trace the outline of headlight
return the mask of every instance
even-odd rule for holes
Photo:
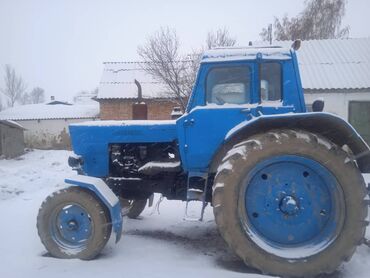
[[[68,165],[73,168],[80,168],[83,163],[83,158],[81,156],[75,154],[71,155],[68,159]]]

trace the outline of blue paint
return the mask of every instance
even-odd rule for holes
[[[50,233],[54,240],[63,246],[73,248],[80,248],[86,245],[89,238],[90,238],[92,231],[92,224],[87,211],[79,205],[74,204],[72,205],[68,205],[60,209],[52,218],[52,222],[50,226]]]
[[[338,225],[339,203],[345,201],[340,198],[341,194],[340,186],[331,172],[318,162],[308,158],[292,155],[272,157],[257,164],[244,180],[245,208],[245,218],[241,221],[254,233],[274,247],[283,248],[316,245],[331,241],[335,238]]]
[[[82,168],[85,174],[94,177],[104,177],[108,176],[109,168],[108,158],[109,144],[114,143],[128,143],[132,142],[139,143],[171,142],[177,139],[176,125],[174,120],[173,123],[166,121],[162,124],[157,122],[152,124],[140,125],[130,121],[130,125],[123,125],[118,120],[116,125],[105,126],[85,125],[70,125],[69,129],[71,137],[73,151],[77,154],[83,157],[84,162]]]
[[[109,211],[112,224],[113,231],[116,235],[116,241],[117,243],[120,239],[122,234],[122,222],[121,207],[119,201],[115,204],[111,204],[108,200],[106,196],[102,195],[100,192],[93,184],[85,183],[78,181],[69,179],[65,179],[65,182],[74,186],[78,186],[89,190],[96,194],[96,195],[104,204],[108,210]]]

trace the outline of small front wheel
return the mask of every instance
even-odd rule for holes
[[[70,187],[54,193],[48,197],[43,203],[40,208],[37,219],[37,227],[39,236],[44,246],[51,255],[58,258],[78,258],[88,260],[95,258],[104,247],[109,239],[112,227],[108,211],[92,192],[75,187]]]
[[[147,201],[146,199],[140,200],[132,200],[121,198],[120,197],[120,201],[122,209],[122,215],[125,216],[126,216],[131,219],[135,219],[138,218],[145,208],[146,206]]]

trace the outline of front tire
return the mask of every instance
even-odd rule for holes
[[[213,190],[213,202],[215,218],[221,234],[230,247],[249,265],[269,274],[293,277],[308,277],[334,272],[341,263],[351,258],[357,245],[361,244],[365,233],[367,209],[364,199],[366,195],[366,189],[363,177],[355,165],[342,149],[322,137],[305,131],[279,130],[257,135],[234,146],[226,155],[216,174]]]
[[[144,210],[146,206],[147,202],[147,199],[139,200],[131,200],[123,198],[120,198],[120,201],[122,209],[122,215],[125,216],[126,216],[131,219],[137,219]]]
[[[102,203],[98,200],[94,194],[86,190],[76,187],[70,187],[54,193],[46,198],[40,207],[37,219],[37,227],[39,236],[44,246],[51,255],[58,258],[77,258],[87,260],[94,259],[104,247],[109,239],[111,232],[112,225],[110,220],[109,213]]]

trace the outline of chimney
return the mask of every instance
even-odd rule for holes
[[[54,101],[55,100],[55,96],[51,96],[51,101]]]
[[[135,120],[144,120],[148,119],[148,109],[147,105],[143,100],[142,93],[142,89],[140,83],[140,82],[135,79],[134,81],[138,89],[138,95],[137,102],[132,104],[132,119]]]

